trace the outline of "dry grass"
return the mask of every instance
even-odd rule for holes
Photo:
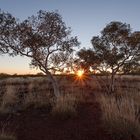
[[[139,138],[140,136],[140,107],[137,103],[137,101],[135,102],[134,98],[131,98],[131,96],[125,96],[125,93],[123,96],[123,93],[119,93],[120,95],[122,94],[122,96],[108,95],[101,95],[99,99],[100,105],[101,103],[101,107],[103,114],[103,122],[105,126],[109,132],[115,139],[119,139],[124,138],[124,139],[129,138],[130,140],[132,136],[133,137]],[[134,96],[135,93],[130,94]],[[140,94],[136,95],[137,96]]]
[[[102,116],[103,124],[108,132],[110,133],[115,140],[122,139],[133,139],[134,136],[137,140],[138,139],[140,138],[140,77],[126,76],[116,76],[115,85],[115,93],[111,93],[113,94],[111,95],[105,93],[108,93],[108,89],[105,87],[109,87],[109,79],[106,78],[108,77],[100,77],[99,81],[101,84],[101,86],[103,86],[100,93],[102,94],[98,95],[97,94],[97,98],[100,103],[102,111]]]
[[[48,107],[50,104],[51,97],[50,97],[52,90],[50,83],[46,80],[48,79],[37,77],[39,78],[9,78],[5,80],[1,80],[0,83],[0,87],[2,87],[2,91],[0,94],[0,113],[13,113],[19,110],[25,110],[25,109],[30,107],[37,108],[44,107]]]
[[[31,93],[27,95],[24,100],[23,107],[24,109],[32,107],[30,108],[40,108],[44,107],[45,108],[49,107],[51,103],[51,99],[47,94],[45,95],[40,94],[36,95],[33,93]]]
[[[75,116],[76,114],[76,107],[77,105],[75,96],[70,94],[65,94],[67,95],[60,96],[56,101],[53,107],[52,111],[52,115],[59,118],[64,119]]]
[[[0,140],[16,140],[17,139],[14,132],[11,132],[9,129],[9,122],[7,121],[8,122],[1,123],[0,137]],[[12,131],[13,131],[13,130],[12,129]]]
[[[60,89],[62,96],[58,99],[57,100],[55,105],[55,107],[53,103],[53,91],[52,86],[49,81],[45,78],[41,77],[38,78],[9,78],[5,80],[1,80],[0,83],[0,87],[4,82],[3,91],[5,91],[2,95],[1,93],[2,96],[0,104],[0,112],[3,113],[11,113],[15,111],[18,111],[18,109],[23,110],[25,110],[31,108],[46,108],[48,107],[54,106],[54,107],[52,112],[53,112],[54,115],[56,111],[57,113],[57,110],[60,110],[60,114],[69,114],[70,112],[74,115],[76,111],[75,107],[77,103],[75,102],[84,102],[83,93],[81,95],[82,90],[76,85],[75,86],[72,82],[73,79],[70,80],[72,81],[65,79],[58,79],[59,85],[60,85]],[[72,95],[76,93],[78,93],[74,96]],[[69,113],[64,113],[64,112],[68,112]]]
[[[5,85],[0,93],[2,93],[0,105],[0,113],[11,112],[12,107],[21,100],[21,105],[25,110],[29,107],[34,108],[49,107],[51,104],[52,108],[52,116],[57,117],[61,119],[64,119],[75,116],[77,114],[76,109],[79,102],[85,102],[87,94],[84,94],[87,92],[80,85],[79,81],[74,81],[74,79],[67,79],[67,77],[64,79],[60,77],[58,80],[62,96],[60,96],[54,103],[51,96],[52,94],[52,88],[50,84],[47,79],[40,77],[42,78],[22,78],[8,79],[5,81],[0,81],[0,86],[4,83]],[[134,137],[139,138],[140,136],[140,82],[140,78],[134,77],[136,78],[130,77],[117,77],[115,86],[116,92],[112,95],[98,94],[98,99],[101,105],[103,115],[103,122],[109,133],[111,133],[114,138],[117,139],[123,138],[124,139]],[[85,84],[88,84],[84,86],[89,86],[94,92],[103,93],[107,90],[109,82],[105,77],[93,77]],[[17,95],[22,95],[22,98],[17,97]]]
[[[1,114],[5,113],[9,113],[13,111],[14,110],[12,110],[14,105],[18,102],[18,99],[16,95],[16,91],[14,86],[7,86],[6,89],[6,91],[2,98],[2,100],[0,106],[0,113],[3,113]]]
[[[1,133],[0,136],[0,140],[16,140],[16,137],[10,134],[6,133]]]

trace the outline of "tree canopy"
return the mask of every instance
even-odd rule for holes
[[[53,70],[58,71],[63,70],[68,62],[69,59],[71,59],[73,51],[79,44],[77,37],[71,37],[71,29],[65,25],[60,14],[57,12],[49,12],[40,10],[37,14],[36,16],[32,16],[21,22],[11,15],[10,13],[6,13],[2,11],[0,11],[0,52],[3,53],[7,53],[13,56],[19,55],[24,56],[31,58],[31,66],[39,68],[41,71],[48,75],[48,76],[53,82],[54,84],[54,80],[50,72],[51,71]]]
[[[94,66],[95,66],[99,64],[100,62],[100,61],[97,56],[93,51],[92,49],[88,49],[85,48],[81,49],[78,53],[77,51],[78,59],[76,61],[76,65],[77,65],[82,69],[86,72],[84,73],[90,73],[90,69],[92,68],[93,70]]]
[[[71,32],[70,28],[67,28],[65,24],[62,20],[62,18],[57,12],[53,12],[39,11],[36,16],[32,16],[22,22],[18,22],[11,14],[7,13],[1,12],[0,17],[1,21],[0,22],[0,46],[1,52],[6,52],[8,51],[10,55],[17,55],[19,54],[23,56],[24,55],[31,58],[32,62],[31,63],[32,66],[38,67],[44,72],[46,72],[46,68],[48,70],[60,70],[60,68],[65,67],[65,62],[69,59],[70,55],[74,50],[75,46],[79,45],[79,44],[76,37],[70,37]]]
[[[12,56],[20,55],[30,57],[31,61],[30,65],[38,68],[47,75],[52,81],[52,83],[55,83],[51,73],[51,71],[59,71],[64,69],[68,64],[73,65],[72,56],[74,50],[79,44],[77,37],[71,37],[71,29],[65,25],[60,14],[57,12],[49,12],[40,10],[34,17],[34,15],[21,22],[9,13],[4,12],[0,10],[0,53],[7,53]],[[76,64],[82,68],[87,72],[92,68],[97,70],[101,72],[105,72],[109,71],[112,76],[112,85],[114,80],[114,76],[117,72],[122,71],[128,72],[128,70],[137,68],[139,71],[140,63],[140,31],[135,31],[133,32],[129,24],[124,23],[116,21],[113,21],[106,25],[106,26],[101,32],[101,36],[93,36],[91,41],[93,48],[89,49],[82,48],[77,54],[79,58],[77,59]]]
[[[110,71],[116,73],[126,64],[134,62],[138,62],[139,64],[140,58],[140,31],[138,31],[132,32],[129,24],[124,23],[120,22],[110,22],[101,32],[101,36],[94,36],[91,41],[93,48],[89,49],[82,49],[77,53],[80,59],[82,64],[86,64],[84,65],[88,68],[91,66],[101,71],[102,70],[101,67],[103,67]]]
[[[111,86],[114,82],[114,76],[118,71],[123,69],[124,66],[132,64],[136,63],[140,66],[140,31],[138,31],[132,32],[130,25],[125,23],[113,21],[106,25],[106,27],[101,31],[101,35],[99,36],[94,36],[91,41],[93,48],[91,49],[84,50],[80,50],[80,52],[78,52],[78,55],[83,65],[84,63],[86,67],[87,64],[87,68],[91,67],[101,72],[105,70],[110,72],[112,76],[112,82]]]

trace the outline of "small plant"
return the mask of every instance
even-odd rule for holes
[[[7,86],[6,91],[3,96],[2,99],[0,106],[0,113],[5,114],[6,113],[10,113],[14,111],[14,110],[13,106],[17,103],[18,99],[17,95],[16,97],[16,92],[15,87],[11,86]]]
[[[126,97],[122,97],[118,99],[112,95],[102,95],[100,98],[101,110],[102,108],[103,116],[103,121],[104,125],[108,130],[111,135],[116,139],[125,139],[133,137],[138,138],[140,137],[140,122],[139,120],[140,116],[139,111],[139,107],[135,105],[133,100]]]
[[[16,140],[15,136],[11,135],[7,133],[3,133],[1,134],[0,135],[0,140]]]
[[[76,99],[73,95],[67,94],[66,95],[62,95],[59,97],[57,99],[52,110],[52,115],[61,119],[66,119],[72,117],[76,115]]]
[[[0,140],[16,140],[16,137],[14,133],[12,132],[10,132],[9,127],[9,122],[3,122],[5,123],[1,123],[1,127],[0,136]]]
[[[49,106],[50,106],[50,99],[49,95],[48,97],[41,95],[43,96],[39,95],[35,96],[36,95],[31,94],[27,95],[27,96],[24,101],[23,107],[26,109],[27,108],[31,108],[29,107],[34,108],[40,108],[45,107],[45,108]]]
[[[24,99],[24,101],[23,105],[25,109],[28,108],[40,108],[45,107],[45,108],[50,106],[51,98],[49,94],[43,91],[39,92],[35,90],[35,83],[30,83],[28,89],[29,92]]]

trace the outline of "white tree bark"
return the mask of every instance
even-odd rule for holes
[[[59,87],[57,82],[49,71],[46,72],[47,76],[52,84],[54,92],[55,97],[58,98],[60,96],[60,92]]]
[[[115,82],[115,74],[114,70],[112,70],[111,77],[110,89],[110,93],[114,93],[115,89],[115,84],[114,86]]]

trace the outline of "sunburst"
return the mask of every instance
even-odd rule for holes
[[[84,70],[78,70],[77,72],[77,76],[80,78],[82,78],[84,73]]]

